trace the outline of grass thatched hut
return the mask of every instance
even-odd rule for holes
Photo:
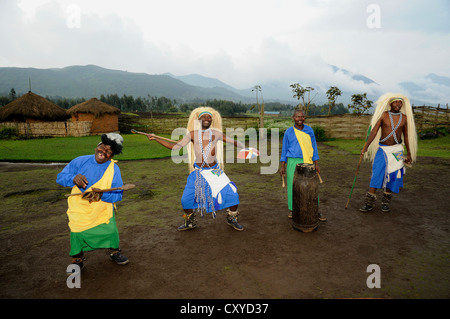
[[[28,93],[8,104],[0,108],[0,122],[24,122],[31,123],[35,122],[60,121],[64,121],[69,117],[65,109],[62,108],[42,97],[29,91]]]
[[[81,103],[76,105],[70,108],[67,112],[72,118],[72,122],[83,121],[92,121],[91,134],[98,134],[118,131],[118,116],[121,110],[103,102],[95,98],[93,98]]]

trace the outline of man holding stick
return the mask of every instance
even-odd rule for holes
[[[304,123],[306,118],[303,110],[296,109],[293,115],[294,126],[288,128],[285,133],[283,138],[281,155],[280,160],[281,164],[280,173],[284,181],[284,177],[287,176],[287,184],[288,206],[289,212],[288,217],[292,219],[292,211],[293,201],[292,197],[293,191],[293,183],[295,168],[297,164],[313,164],[314,162],[316,172],[320,175],[319,158],[317,145],[313,129]],[[319,221],[324,221],[327,219],[319,213]]]
[[[238,210],[239,198],[235,184],[231,182],[224,172],[223,153],[223,142],[231,143],[240,148],[245,148],[244,144],[228,137],[222,133],[222,120],[219,112],[210,107],[199,107],[192,111],[189,118],[186,137],[178,141],[170,141],[154,134],[147,134],[149,141],[155,140],[168,149],[177,150],[187,146],[189,161],[189,174],[181,201],[184,212],[184,223],[177,230],[188,230],[196,227],[196,212],[207,213],[212,213],[215,219],[216,211],[227,208],[227,224],[240,232],[245,228],[238,222]]]
[[[360,209],[361,212],[368,212],[372,210],[376,199],[376,190],[382,188],[384,189],[382,200],[381,209],[384,212],[390,212],[389,205],[392,197],[392,193],[398,193],[400,188],[403,187],[403,176],[405,172],[405,165],[409,165],[416,160],[417,144],[417,137],[412,109],[409,99],[405,96],[401,94],[386,93],[380,97],[376,103],[376,108],[371,121],[372,130],[369,135],[365,146],[362,150],[360,156],[373,161],[372,172],[372,176],[370,181],[369,190],[366,194],[364,205]],[[403,142],[406,147],[407,153],[405,157]],[[379,143],[371,143],[376,140]]]
[[[113,158],[117,154],[122,152],[123,137],[113,132],[101,135],[101,141],[97,146],[93,155],[80,156],[71,161],[57,176],[56,183],[66,187],[72,187],[72,196],[68,196],[68,208],[67,213],[69,218],[70,238],[72,264],[78,265],[82,270],[86,259],[83,252],[102,248],[109,249],[110,258],[119,265],[126,265],[130,260],[122,255],[119,248],[119,236],[115,218],[115,203],[122,199],[123,190],[103,192],[94,190],[121,188],[123,184],[120,170]]]

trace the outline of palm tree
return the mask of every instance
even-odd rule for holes
[[[264,128],[264,102],[261,87],[260,85],[255,85],[252,90],[256,92],[256,105],[258,108],[258,109],[260,116],[260,121],[259,126],[260,128]],[[258,97],[258,93],[260,93],[262,102],[261,107],[259,104]],[[252,109],[256,106],[254,105],[250,108]]]

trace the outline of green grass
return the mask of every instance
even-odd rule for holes
[[[444,158],[450,158],[450,137],[448,134],[447,136],[434,139],[424,140],[418,140],[418,151],[417,156],[424,156]],[[364,145],[365,141],[361,139],[353,140],[346,140],[338,139],[336,140],[323,142],[324,144],[337,147],[353,154],[360,154],[361,151]]]
[[[43,162],[68,162],[74,158],[82,155],[93,154],[95,148],[100,140],[100,136],[89,136],[85,137],[69,137],[17,140],[0,140],[0,161],[20,161]],[[115,156],[116,160],[134,160],[169,157],[172,152],[154,141],[150,142],[145,136],[132,134],[123,134],[124,140],[124,149],[122,154]],[[450,135],[429,140],[419,140],[418,151],[418,156],[427,156],[445,158],[450,158]],[[328,145],[337,147],[352,154],[359,154],[364,144],[364,140],[345,140],[339,139],[337,140],[322,142]]]
[[[63,137],[36,139],[20,140],[0,140],[0,161],[28,161],[51,162],[67,162],[78,156],[92,154],[97,145],[100,141],[100,136],[88,136],[84,137]],[[163,158],[171,155],[171,151],[154,141],[150,142],[145,136],[132,134],[123,134],[124,142],[124,146],[123,153],[114,157],[116,160],[133,160],[153,158]]]

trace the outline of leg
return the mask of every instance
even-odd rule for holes
[[[109,251],[110,259],[120,265],[124,265],[128,264],[129,261],[127,257],[123,256],[121,253],[121,249],[117,248],[110,248]]]
[[[195,217],[196,217],[194,210],[191,208],[184,208],[187,207],[193,207],[195,200],[195,174],[191,173],[188,177],[187,182],[185,186],[181,200],[181,204],[183,208],[184,212],[183,218],[185,222],[177,228],[179,231],[188,230],[195,228],[197,226]]]
[[[195,216],[196,218],[195,211],[194,213],[193,209],[184,209],[184,213],[183,217],[184,219],[184,223],[180,226],[177,229],[180,231],[192,229],[196,227],[197,226]]]
[[[318,215],[319,215],[318,219],[320,220],[318,221],[325,221],[328,219],[323,215],[321,213],[319,209]],[[318,194],[318,209],[319,207],[320,201],[320,197]],[[292,219],[292,216],[291,217]]]
[[[85,264],[86,258],[84,255],[83,251],[82,251],[79,253],[71,256],[72,260],[71,264],[79,267],[79,271],[80,271],[84,268]],[[67,275],[70,275],[76,272],[78,271],[72,272],[67,271]]]
[[[372,210],[376,199],[376,190],[383,187],[384,179],[385,179],[386,163],[384,156],[384,152],[380,147],[375,156],[372,167],[372,174],[369,186],[369,190],[366,194],[365,199],[365,204],[360,209],[361,212],[367,212]]]
[[[390,211],[389,206],[390,202],[392,198],[392,192],[390,189],[386,188],[385,193],[384,191],[382,199],[381,210],[384,212],[388,212]]]
[[[293,187],[293,183],[295,172],[296,165],[304,163],[302,158],[288,158],[286,172],[286,183],[288,203],[288,208],[289,212],[288,214],[288,218],[292,218],[292,205],[293,201],[292,199]]]
[[[367,212],[372,210],[376,199],[376,194],[375,196],[376,189],[372,188],[369,188],[369,192],[366,193],[365,201],[364,206],[363,205],[360,209],[361,212]]]
[[[234,206],[228,208],[227,211],[227,217],[226,215],[227,220],[227,224],[234,228],[236,230],[240,231],[244,230],[244,227],[238,223],[238,213],[239,215],[238,209],[238,205],[234,205]]]

